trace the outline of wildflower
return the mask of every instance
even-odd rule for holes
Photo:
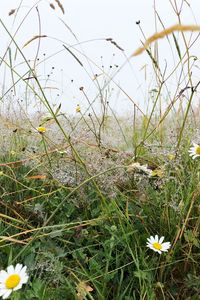
[[[46,132],[46,128],[44,127],[37,127],[36,130],[41,134],[45,133]]]
[[[173,154],[168,154],[167,156],[169,160],[174,160],[176,156]]]
[[[28,267],[21,265],[23,264],[18,264],[14,267],[15,266],[11,265],[7,267],[7,271],[3,270],[0,271],[0,295],[3,299],[7,299],[13,291],[15,291],[21,289],[22,285],[26,283],[27,283],[28,279],[28,274],[27,276],[26,269]]]
[[[200,156],[200,145],[197,144],[193,142],[193,146],[191,146],[191,147],[188,152],[189,152],[189,154],[194,160],[195,158]]]
[[[81,109],[79,103],[76,108],[76,112],[79,113],[81,112]]]
[[[147,239],[148,243],[147,241],[147,247],[151,249],[160,254],[163,252],[167,252],[170,247],[171,247],[171,243],[169,242],[167,242],[163,243],[164,237],[163,235],[159,240],[158,235],[155,235],[155,237],[151,236]]]
[[[93,288],[85,283],[86,282],[83,281],[79,282],[79,283],[76,288],[77,290],[77,295],[78,299],[83,300],[81,299],[85,299],[86,295],[94,290],[93,289]]]
[[[151,170],[149,175],[152,177],[160,177],[160,178],[164,177],[164,171],[161,167],[160,169],[157,169]]]
[[[131,164],[129,166],[128,164],[127,170],[128,172],[141,171],[144,173],[148,174],[149,175],[151,174],[151,170],[147,168],[149,167],[146,165],[141,165],[140,163],[136,162]]]
[[[62,155],[67,153],[67,151],[65,150],[60,150],[56,149],[56,152]]]

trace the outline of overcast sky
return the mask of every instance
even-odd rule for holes
[[[118,73],[118,71],[125,61],[136,48],[141,45],[139,41],[144,40],[136,22],[140,20],[140,25],[146,37],[155,33],[155,17],[154,4],[161,20],[166,27],[178,23],[169,0],[60,0],[65,10],[65,15],[58,7],[56,1],[38,1],[38,6],[39,16],[35,7],[31,9],[37,2],[33,0],[8,0],[1,3],[0,15],[3,22],[13,35],[25,16],[26,17],[16,34],[15,39],[26,57],[34,66],[34,60],[37,54],[39,40],[35,40],[22,49],[23,45],[34,36],[39,34],[39,17],[41,21],[41,34],[49,36],[40,40],[40,44],[36,69],[38,77],[47,94],[50,101],[56,106],[61,102],[63,111],[71,113],[75,112],[75,108],[78,103],[86,110],[89,102],[95,101],[98,108],[100,103],[100,96],[95,100],[99,86],[102,87],[109,78],[114,76],[114,81],[104,91],[104,97],[116,112],[122,113],[133,110],[133,100],[144,109],[149,97],[148,90],[154,87],[154,83],[151,79],[152,70],[150,61],[145,53],[139,57],[131,59]],[[182,24],[200,24],[200,0],[189,0],[183,4],[182,15]],[[16,70],[22,75],[28,70],[20,54],[15,55],[15,47],[11,45],[11,56]],[[4,92],[10,88],[11,84],[10,71],[1,65],[1,77],[3,73],[1,90]],[[0,53],[2,57],[10,40],[9,36],[1,25],[0,30],[1,49]],[[172,60],[172,55],[166,51],[165,44],[161,40],[160,55],[161,59]],[[20,82],[16,87],[16,98],[24,97],[24,85]],[[79,60],[81,65],[62,45],[72,46],[71,50]],[[22,3],[17,15],[8,16],[9,11],[18,7]],[[112,38],[123,51],[118,48],[105,38]],[[84,86],[84,90],[88,98],[88,101],[78,87]],[[28,99],[33,103],[34,96],[31,92]],[[116,84],[120,86],[126,93],[119,90]],[[98,75],[98,83],[94,78],[94,74]],[[158,29],[162,28],[157,18]],[[55,10],[50,7],[50,3],[54,4]],[[177,0],[178,6],[183,1]],[[148,75],[145,79],[145,70]],[[13,79],[18,80],[15,74]],[[66,26],[70,27],[72,33]],[[61,20],[65,22],[65,26]]]

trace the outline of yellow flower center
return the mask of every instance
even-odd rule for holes
[[[196,154],[200,155],[200,146],[197,146],[196,149],[195,153],[196,151]]]
[[[77,113],[81,112],[81,109],[79,105],[77,105],[76,110]]]
[[[157,250],[161,250],[162,249],[162,245],[160,243],[156,242],[154,244],[153,242],[153,247]]]
[[[20,276],[17,274],[14,274],[10,275],[7,279],[5,283],[6,288],[8,289],[12,289],[14,288],[19,284],[20,280]]]

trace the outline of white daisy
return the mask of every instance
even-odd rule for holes
[[[136,162],[134,163],[133,163],[127,166],[127,171],[129,172],[140,171],[144,172],[144,173],[149,175],[151,174],[151,170],[147,168],[149,167],[146,165],[141,165],[140,163]]]
[[[169,242],[167,242],[163,243],[164,237],[163,235],[159,240],[158,235],[155,235],[155,237],[151,236],[147,239],[148,243],[147,241],[147,247],[151,249],[160,254],[163,252],[167,252],[170,247],[171,247],[171,243]]]
[[[7,271],[3,270],[0,271],[0,297],[4,298],[2,299],[7,299],[13,291],[19,290],[22,286],[23,284],[27,283],[28,279],[28,276],[26,272],[27,267],[22,265],[23,264],[18,264],[14,267],[15,266],[11,265],[7,267]]]
[[[191,147],[188,152],[189,152],[189,154],[194,160],[195,158],[200,156],[200,145],[197,144],[193,142],[193,146],[191,146]]]

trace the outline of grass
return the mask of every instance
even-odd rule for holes
[[[108,97],[110,92],[109,85],[114,82],[114,75],[108,75],[104,69],[102,82],[95,76],[98,93],[95,99],[100,99],[101,113],[96,111],[84,88],[79,88],[89,103],[85,112],[80,104],[74,117],[63,112],[60,104],[53,108],[37,75],[37,58],[33,63],[34,69],[1,19],[1,24],[12,41],[3,56],[2,64],[10,69],[14,89],[20,83],[25,84],[25,95],[33,92],[42,108],[38,115],[30,115],[22,104],[19,111],[10,105],[5,115],[5,98],[10,93],[10,88],[2,94],[1,132],[0,143],[0,268],[5,269],[11,264],[21,263],[27,266],[29,281],[24,287],[10,296],[14,300],[95,299],[138,300],[199,299],[200,283],[199,253],[200,197],[199,173],[200,167],[198,158],[193,161],[188,152],[192,141],[199,143],[198,111],[194,109],[199,83],[192,74],[197,58],[191,62],[192,53],[191,44],[199,40],[182,32],[178,40],[174,31],[172,37],[166,36],[168,44],[177,58],[173,68],[167,71],[158,60],[158,43],[153,50],[149,38],[145,44],[146,50],[146,57],[150,62],[154,71],[154,88],[149,93],[148,111],[144,112],[134,102],[134,114],[130,117],[118,117],[109,104]],[[162,236],[172,244],[169,251],[160,255],[146,247],[147,238],[157,235]],[[20,75],[12,60],[12,46],[21,56],[29,71]],[[151,176],[135,166],[135,162],[145,165],[152,171]],[[170,1],[180,24],[180,14],[176,1]],[[64,14],[63,1],[55,1],[50,7],[55,10],[57,5]],[[173,73],[176,73],[176,88],[170,91],[170,80],[174,80]],[[64,46],[73,57],[80,62],[74,53],[75,47]],[[44,132],[37,132],[37,126],[45,127]],[[40,40],[41,32],[33,39]],[[125,93],[119,85],[120,92]],[[118,44],[111,39],[112,44]],[[33,79],[27,81],[27,76]]]

